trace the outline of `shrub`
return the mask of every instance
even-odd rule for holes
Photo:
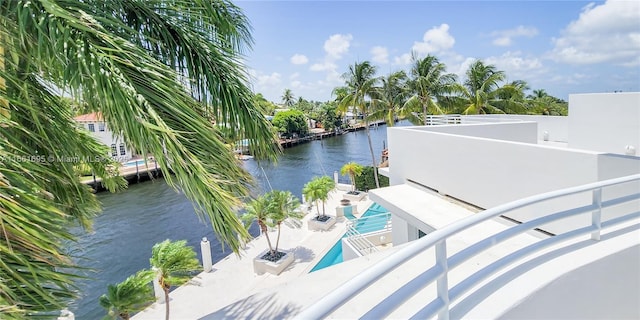
[[[356,190],[361,190],[366,192],[371,189],[375,189],[376,187],[374,174],[373,170],[375,169],[371,166],[365,166],[361,174],[358,177],[357,175],[355,180]],[[387,176],[378,175],[380,187],[385,187],[389,186],[389,180]]]

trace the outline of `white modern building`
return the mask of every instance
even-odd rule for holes
[[[110,148],[109,156],[120,162],[124,162],[129,160],[133,157],[133,152],[127,146],[122,138],[116,135],[111,131],[109,129],[107,124],[103,119],[101,113],[90,113],[75,117],[74,120],[78,123],[79,127],[83,128],[89,131],[92,136],[98,141]]]
[[[367,269],[300,313],[299,319],[324,317],[385,318],[441,318],[568,319],[636,319],[640,317],[640,156],[640,93],[608,93],[604,94],[578,94],[569,96],[569,117],[501,115],[434,117],[429,126],[388,128],[389,167],[378,170],[390,178],[390,187],[370,191],[369,197],[392,212],[392,240],[397,252]]]
[[[640,93],[572,94],[569,100],[569,117],[499,115],[434,117],[428,126],[388,128],[389,166],[379,171],[389,177],[392,186],[371,191],[369,197],[392,212],[394,253],[376,263],[359,265],[360,273],[330,291],[318,302],[305,306],[296,318],[409,318],[414,319],[437,318],[509,319],[518,318],[571,319],[584,318],[640,318],[640,158],[637,149],[640,145]]]

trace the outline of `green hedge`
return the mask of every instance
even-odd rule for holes
[[[374,168],[371,166],[364,166],[362,174],[356,177],[356,189],[367,192],[368,190],[376,188],[375,182],[374,171],[373,173]],[[389,186],[389,181],[388,177],[378,174],[379,184],[380,182],[380,187],[385,187]]]

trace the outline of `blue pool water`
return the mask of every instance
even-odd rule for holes
[[[139,160],[131,162],[127,162],[123,165],[126,167],[135,167],[137,163],[137,165],[143,167],[145,166],[145,160]]]
[[[387,216],[383,214],[389,212],[385,208],[374,202],[365,212],[360,219],[367,217],[372,217],[361,221],[356,225],[356,230],[361,233],[366,233],[380,230],[384,228],[387,221]],[[339,263],[343,262],[342,249],[342,240],[344,234],[325,255],[314,267],[310,272],[313,272]],[[345,212],[345,216],[351,220],[356,218],[349,212]]]

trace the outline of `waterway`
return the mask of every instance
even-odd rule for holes
[[[88,269],[84,273],[85,279],[80,279],[77,284],[81,297],[70,306],[77,319],[100,319],[106,314],[97,301],[99,296],[106,292],[107,285],[123,281],[128,276],[143,268],[148,268],[152,245],[165,239],[178,240],[184,239],[200,253],[200,240],[206,236],[212,243],[212,256],[214,263],[230,254],[229,249],[224,249],[215,238],[210,226],[199,220],[190,201],[183,195],[170,188],[162,179],[132,185],[126,190],[117,194],[101,193],[97,195],[103,206],[103,212],[94,219],[93,231],[89,233],[79,229],[73,230],[78,236],[78,241],[67,248],[79,264]],[[271,189],[288,190],[300,198],[303,185],[315,176],[326,175],[333,177],[333,172],[338,171],[347,162],[354,161],[364,165],[372,165],[365,131],[357,131],[340,136],[314,141],[284,150],[277,163],[260,163],[250,160],[244,162],[245,167],[257,180],[257,192],[265,192]],[[377,162],[386,141],[386,125],[371,129],[372,141]],[[348,177],[340,176],[341,182],[348,183]],[[255,236],[259,231],[254,227],[250,230]]]

